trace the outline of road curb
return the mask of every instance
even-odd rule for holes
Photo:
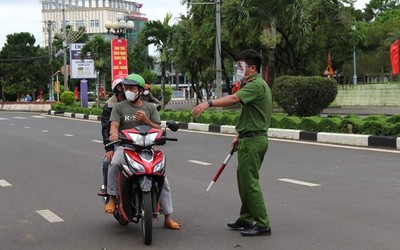
[[[312,132],[300,130],[294,130],[270,128],[267,135],[271,138],[294,140],[298,140],[318,142],[344,145],[368,147],[396,149],[400,150],[400,137],[381,136],[354,134],[327,133],[325,132]],[[180,128],[183,129],[197,131],[229,134],[236,135],[235,126],[225,125],[215,125],[196,123],[190,123],[178,122]],[[100,121],[102,116],[77,114],[66,112],[62,113],[49,110],[47,114],[52,115],[68,117],[79,119],[95,120]],[[162,125],[165,126],[166,121],[162,121]]]

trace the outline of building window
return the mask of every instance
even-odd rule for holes
[[[98,28],[99,26],[99,20],[90,20],[90,27],[94,28]]]
[[[75,23],[76,28],[79,29],[80,27],[84,27],[85,25],[84,24],[84,20],[76,20]]]

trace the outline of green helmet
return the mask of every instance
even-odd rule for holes
[[[122,84],[127,85],[136,85],[143,89],[145,88],[145,81],[142,76],[132,73],[134,74],[129,74],[122,82]]]

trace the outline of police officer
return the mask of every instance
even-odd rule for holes
[[[227,225],[230,229],[242,229],[241,236],[258,236],[271,234],[271,229],[264,202],[263,196],[259,182],[259,171],[268,148],[268,139],[267,134],[270,123],[272,111],[272,98],[270,88],[262,78],[260,72],[262,61],[261,56],[254,50],[245,50],[238,54],[236,60],[236,72],[237,78],[243,82],[243,86],[235,93],[215,100],[209,100],[196,106],[192,111],[193,115],[197,116],[210,107],[224,107],[233,105],[239,103],[241,104],[241,114],[236,125],[236,130],[239,134],[232,140],[232,146],[237,146],[238,156],[237,179],[240,198],[242,203],[239,218],[234,222]]]

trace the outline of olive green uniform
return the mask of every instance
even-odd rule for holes
[[[248,79],[247,84],[239,90],[236,94],[240,99],[242,104],[240,117],[236,126],[236,130],[239,134],[238,153],[238,160],[237,177],[239,193],[242,204],[240,212],[240,218],[245,221],[252,224],[254,222],[260,226],[265,227],[270,227],[269,222],[259,181],[259,171],[268,148],[268,139],[267,134],[270,122],[272,111],[272,98],[270,88],[259,74]]]

